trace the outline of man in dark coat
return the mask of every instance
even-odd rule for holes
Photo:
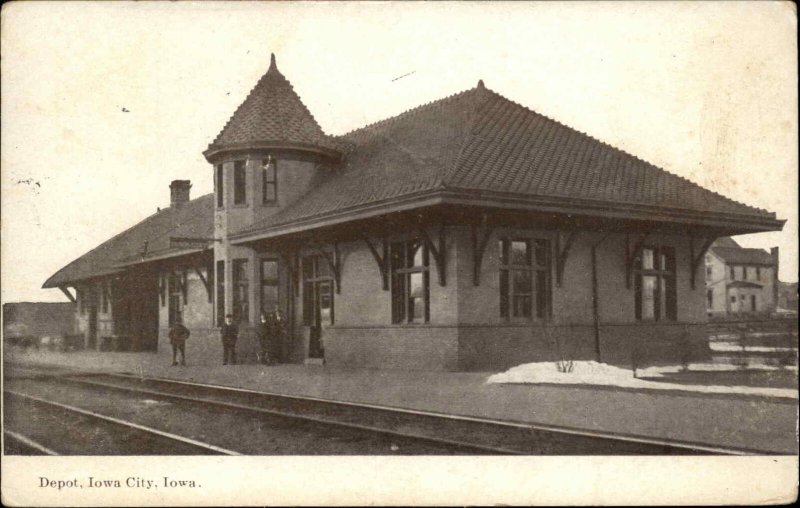
[[[233,321],[233,316],[229,313],[225,318],[225,322],[221,328],[221,336],[223,347],[223,365],[227,365],[229,360],[231,364],[236,364],[236,342],[238,338],[238,326]]]
[[[272,364],[277,363],[279,355],[280,346],[283,338],[284,330],[284,321],[279,309],[269,313],[262,313],[258,329],[258,333],[260,345],[259,360],[264,364]]]
[[[177,353],[180,352],[181,359],[180,361],[181,365],[185,366],[185,344],[190,335],[190,331],[185,326],[179,322],[177,322],[170,328],[168,336],[172,347],[173,357],[172,366],[178,365],[177,358]]]

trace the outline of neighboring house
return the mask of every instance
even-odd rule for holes
[[[3,333],[5,338],[59,336],[68,335],[74,333],[76,316],[75,309],[75,304],[67,302],[63,303],[34,302],[3,303]]]
[[[326,135],[273,60],[269,68],[204,153],[213,171],[214,193],[190,201],[188,180],[171,182],[171,205],[57,271],[43,286],[76,289],[81,327],[90,346],[104,333],[130,335],[134,349],[154,349],[165,342],[169,324],[182,321],[191,331],[191,356],[217,362],[221,353],[217,327],[229,312],[240,324],[240,354],[255,359],[254,329],[261,311],[282,310],[289,320],[282,360],[346,366],[460,370],[495,369],[565,356],[625,364],[635,355],[648,361],[675,361],[675,355],[706,354],[703,260],[710,243],[717,237],[781,229],[784,223],[769,212],[732,201],[539,114],[488,89],[481,81],[473,88],[339,136]]]
[[[791,311],[798,312],[798,282],[793,282],[791,283],[779,282],[778,301],[778,308],[787,311]]]
[[[727,237],[716,240],[706,255],[706,309],[710,316],[767,314],[775,311],[778,294],[778,247],[772,248],[770,253],[762,249],[742,247],[732,239]]]

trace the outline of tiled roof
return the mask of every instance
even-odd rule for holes
[[[774,261],[770,253],[762,249],[734,247],[720,247],[712,246],[711,250],[719,257],[729,264],[748,264],[773,265]]]
[[[609,209],[625,205],[657,206],[672,210],[705,213],[734,214],[756,219],[775,220],[774,214],[733,201],[509,100],[486,88],[481,81],[476,88],[415,108],[392,118],[375,123],[339,137],[350,145],[343,164],[329,173],[325,181],[297,202],[262,222],[238,234],[242,235],[376,204],[391,199],[438,190],[462,191],[477,195],[494,192],[524,197],[569,198],[596,203]]]
[[[320,126],[294,90],[291,84],[278,69],[273,54],[269,68],[235,112],[209,147],[209,150],[244,144],[259,143],[280,143],[315,146],[335,150],[340,149],[335,141],[323,132]]]
[[[145,242],[149,243],[146,258],[177,251],[169,247],[169,236],[199,237],[208,238],[213,236],[214,227],[213,222],[214,198],[213,194],[207,194],[177,207],[166,208],[152,215],[141,222],[117,235],[70,263],[50,277],[44,284],[43,288],[50,288],[93,277],[115,273],[121,270],[120,264],[142,259],[141,255]]]

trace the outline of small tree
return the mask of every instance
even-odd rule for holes
[[[543,335],[555,353],[556,360],[555,364],[559,373],[569,373],[573,372],[574,366],[574,346],[567,348],[560,334],[554,331],[552,327],[548,327],[545,323],[541,324]],[[573,326],[568,324],[567,329],[570,338],[573,334]]]

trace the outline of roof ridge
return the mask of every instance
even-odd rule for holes
[[[559,126],[573,131],[585,136],[591,140],[649,167],[657,169],[671,176],[691,184],[711,194],[728,202],[736,204],[763,213],[770,213],[768,210],[753,206],[737,201],[705,187],[685,177],[672,172],[643,159],[636,155],[593,136],[593,135],[570,126],[515,101],[491,89],[485,88],[486,91],[499,97],[515,105],[541,117]]]
[[[333,137],[338,139],[353,136],[358,136],[368,129],[390,124],[404,118],[411,116],[429,108],[433,107],[475,91],[479,89],[477,86],[472,88],[463,90],[438,99],[435,99],[414,107],[405,110],[393,116],[378,120]]]

